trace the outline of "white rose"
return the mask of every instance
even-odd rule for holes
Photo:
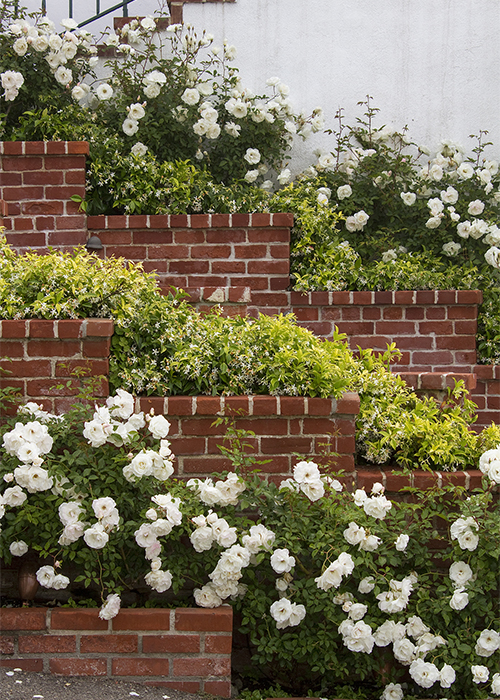
[[[406,625],[406,630],[407,634],[415,638],[419,638],[430,631],[429,627],[422,621],[420,617],[416,616],[411,616]]]
[[[143,105],[139,103],[133,103],[127,107],[128,117],[133,120],[138,120],[142,119],[145,115],[145,111]],[[123,417],[128,417],[127,415]],[[129,412],[132,413],[132,410]]]
[[[255,170],[251,170],[247,171],[244,177],[245,181],[251,183],[255,182],[259,175],[259,172],[256,168]]]
[[[430,688],[436,681],[440,679],[440,673],[436,666],[432,663],[426,662],[421,659],[415,659],[410,666],[410,675],[417,684],[425,688]]]
[[[385,687],[383,692],[381,696],[381,700],[401,700],[404,696],[403,692],[402,687],[398,682],[398,684],[390,683]]]
[[[409,542],[409,536],[406,534],[400,534],[396,540],[395,542],[395,546],[396,550],[401,551],[405,551],[407,546]]]
[[[443,251],[447,256],[452,257],[456,256],[461,249],[461,245],[460,244],[456,242],[450,241],[450,242],[443,244],[442,249]]]
[[[23,37],[19,37],[13,44],[13,48],[15,52],[18,56],[24,56],[28,48],[28,44],[25,38]]]
[[[186,88],[181,97],[183,102],[189,105],[194,105],[198,103],[200,99],[200,94],[196,88]]]
[[[468,212],[470,215],[477,216],[481,214],[484,211],[485,205],[481,200],[473,200],[475,201],[471,201],[468,207]]]
[[[121,602],[120,598],[116,593],[108,595],[105,603],[102,607],[99,612],[99,617],[104,620],[108,620],[114,618],[118,613],[120,609]]]
[[[72,74],[71,70],[67,69],[60,65],[55,72],[54,76],[57,82],[64,86],[68,86],[72,81]]]
[[[200,589],[195,589],[193,594],[196,604],[201,607],[214,608],[222,605],[222,600],[217,593],[213,583],[208,583]]]
[[[157,570],[153,570],[144,576],[145,580],[148,585],[155,590],[160,593],[162,593],[170,589],[172,582],[172,574],[168,571]]]
[[[462,163],[457,169],[458,176],[462,179],[470,179],[474,174],[474,170],[470,163]]]
[[[473,573],[471,568],[467,563],[462,561],[458,561],[453,563],[450,567],[449,572],[449,576],[457,588],[463,587],[466,584],[472,579]]]
[[[486,666],[480,665],[471,665],[471,671],[473,675],[473,682],[477,684],[486,682],[489,677],[489,670]]]
[[[108,515],[116,506],[116,502],[110,497],[103,497],[98,499],[94,499],[92,503],[92,507],[94,511],[95,516],[99,519],[101,519]]]
[[[122,129],[126,135],[131,136],[137,133],[139,126],[137,120],[129,118],[124,120],[122,125]]]
[[[104,531],[104,527],[98,523],[92,527],[86,530],[83,536],[85,541],[88,546],[94,549],[100,549],[104,547],[107,543],[109,539],[109,535]]]
[[[478,656],[489,657],[500,648],[500,634],[493,630],[486,629],[481,632],[475,646],[475,651]]]
[[[19,557],[23,556],[28,550],[28,546],[26,542],[22,540],[18,541],[12,542],[9,548],[10,553],[14,556]]]
[[[64,589],[68,586],[70,582],[70,578],[60,574],[58,574],[53,577],[51,588],[56,590],[60,590]]]
[[[440,225],[441,221],[441,217],[439,216],[433,216],[426,221],[426,227],[430,229],[434,229],[438,227]]]
[[[151,418],[149,422],[149,429],[155,439],[159,439],[166,438],[169,432],[170,424],[168,420],[162,415],[158,415]]]
[[[366,514],[377,519],[383,519],[392,507],[392,503],[385,496],[381,495],[379,496],[373,496],[366,499],[363,503],[363,508]]]
[[[7,488],[3,495],[3,504],[13,507],[17,507],[23,504],[26,500],[27,496],[20,486],[16,484],[16,486]]]
[[[59,507],[58,512],[59,518],[64,526],[77,522],[79,520],[80,514],[84,512],[84,510],[80,503],[76,501],[72,501],[70,502],[62,503]]]
[[[364,528],[358,525],[354,522],[350,522],[349,526],[344,530],[343,535],[346,540],[349,544],[356,545],[360,543],[366,536],[366,532]]]
[[[289,554],[289,549],[276,549],[273,553],[270,559],[271,566],[276,573],[281,574],[290,572],[295,565],[295,558]]]
[[[53,566],[42,566],[36,573],[36,577],[40,585],[47,588],[51,588],[53,580],[55,576],[55,572]]]
[[[414,661],[416,652],[416,647],[408,638],[404,638],[393,643],[393,650],[394,656],[398,661],[404,665],[408,665]]]
[[[491,688],[492,692],[496,695],[500,695],[500,673],[495,673],[492,678]]]
[[[440,686],[443,688],[450,688],[453,683],[455,682],[456,678],[456,673],[452,666],[446,663],[441,670],[440,675]]]
[[[374,589],[375,585],[373,576],[369,576],[362,579],[358,585],[358,589],[359,593],[365,594],[369,593]]]
[[[372,634],[372,628],[362,621],[358,621],[354,626],[347,628],[347,634],[343,635],[343,640],[346,647],[351,651],[359,653],[371,653],[374,645],[374,638]]]
[[[496,247],[497,246],[492,246],[484,255],[486,262],[493,267],[500,269],[500,248]]]
[[[458,200],[458,193],[456,189],[450,186],[445,190],[440,192],[440,196],[442,201],[447,204],[455,204]]]
[[[346,184],[339,187],[338,186],[337,193],[337,199],[342,200],[351,196],[352,194],[352,189],[350,185]]]
[[[438,198],[433,198],[427,201],[427,205],[433,217],[437,216],[439,214],[443,211],[444,207],[443,201]]]
[[[261,155],[258,149],[254,148],[248,148],[244,156],[243,156],[245,161],[246,160],[249,164],[254,165],[260,162],[261,156]]]
[[[406,206],[411,206],[415,203],[416,199],[416,194],[412,192],[401,192],[400,196]]]

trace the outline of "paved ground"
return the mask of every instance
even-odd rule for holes
[[[0,700],[132,700],[136,699],[141,700],[202,700],[213,699],[214,696],[204,696],[187,693],[167,688],[157,688],[145,686],[141,684],[91,677],[80,678],[72,677],[57,677],[40,673],[26,672],[17,671],[13,672],[5,668],[0,668]]]

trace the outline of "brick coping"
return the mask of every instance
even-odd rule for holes
[[[213,214],[177,214],[155,215],[108,215],[88,216],[87,221],[88,230],[95,230],[144,229],[167,228],[186,228],[190,229],[209,228],[246,228],[289,227],[293,226],[294,217],[293,213],[266,213],[257,212],[253,213]]]
[[[327,292],[320,291],[301,293],[303,292],[291,291],[291,305],[296,306],[365,305],[425,305],[444,304],[473,305],[482,303],[482,291],[478,290],[400,290],[392,291],[345,291]]]
[[[4,142],[0,141],[0,155],[10,156],[15,155],[23,156],[30,155],[89,155],[89,143],[85,141],[24,141]]]

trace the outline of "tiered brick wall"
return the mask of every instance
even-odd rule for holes
[[[218,426],[212,425],[218,417],[224,415],[235,419],[235,427],[253,431],[256,435],[246,440],[252,447],[252,454],[259,460],[269,460],[267,464],[256,465],[269,478],[278,482],[290,476],[294,466],[300,458],[295,453],[352,473],[354,469],[355,435],[355,422],[359,409],[359,398],[357,394],[347,393],[339,400],[301,397],[246,396],[238,397],[152,397],[138,399],[140,410],[149,411],[152,407],[157,414],[164,413],[171,424],[169,436],[176,459],[176,474],[183,477],[206,476],[213,472],[231,469],[230,461],[222,456],[217,445],[228,445],[223,439],[227,428],[224,424]],[[328,449],[337,455],[333,457],[320,456]]]
[[[10,386],[19,390],[22,396],[29,400],[43,403],[46,410],[62,412],[70,406],[79,390],[80,382],[75,378],[74,371],[81,371],[85,377],[104,377],[94,389],[95,396],[107,396],[109,392],[108,380],[110,343],[114,325],[113,321],[105,319],[89,319],[85,320],[0,320],[0,366],[5,372],[0,380],[0,386]]]
[[[84,196],[86,143],[60,142],[7,142],[0,145],[2,168],[0,175],[0,211],[8,228],[7,239],[20,251],[29,246],[39,252],[46,252],[49,245],[66,250],[87,240],[86,226],[103,240],[105,255],[115,255],[143,262],[147,271],[156,270],[163,288],[175,285],[184,288],[201,312],[220,302],[227,314],[295,313],[299,323],[323,338],[331,337],[335,326],[348,335],[350,345],[385,350],[387,343],[395,342],[404,355],[393,370],[408,373],[477,373],[478,381],[472,395],[479,407],[478,425],[500,420],[500,375],[498,367],[476,366],[475,337],[480,292],[474,291],[315,292],[304,295],[289,290],[289,237],[293,219],[289,214],[253,214],[84,217],[69,197],[74,194]]]
[[[100,620],[97,610],[73,610],[69,609],[25,608],[2,609],[0,617],[0,666],[47,673],[63,676],[105,676],[125,680],[143,681],[147,684],[173,688],[193,693],[207,693],[224,697],[231,697],[232,607],[224,606],[216,609],[124,609],[111,621]]]
[[[85,196],[85,161],[89,145],[85,142],[0,142],[1,169],[0,174],[0,198],[8,204],[8,214],[4,212],[4,224],[8,230],[7,237],[8,242],[20,249],[35,247],[41,252],[48,252],[48,246],[69,247],[84,244],[87,238],[86,217],[78,211],[79,205],[69,199],[73,195]]]
[[[148,216],[95,216],[87,218],[89,231],[100,238],[103,244],[105,257],[116,256],[142,262],[147,272],[155,271],[163,287],[175,286],[189,291],[193,299],[206,305],[228,302],[241,305],[236,309],[245,311],[248,305],[259,307],[287,306],[289,299],[285,291],[289,284],[289,246],[290,228],[293,224],[293,214],[211,214]]]

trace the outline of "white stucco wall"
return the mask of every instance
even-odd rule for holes
[[[278,75],[291,89],[291,97],[296,107],[308,110],[320,105],[324,108],[327,126],[333,127],[335,110],[343,106],[348,122],[361,112],[355,104],[370,94],[379,110],[380,123],[390,123],[399,128],[408,123],[410,138],[433,147],[444,137],[470,147],[469,135],[485,128],[496,147],[490,151],[500,157],[500,126],[499,119],[500,83],[500,2],[496,0],[238,0],[234,3],[197,3],[184,5],[184,21],[214,34],[218,44],[225,38],[238,49],[237,63],[245,85],[259,93],[267,77]],[[156,0],[138,0],[131,5],[130,12],[144,14],[158,6]],[[53,17],[51,7],[62,6],[66,15],[67,0],[47,0],[48,14]],[[93,0],[74,0],[80,14],[82,6],[95,7]],[[102,0],[103,7],[113,4],[113,0]]]

